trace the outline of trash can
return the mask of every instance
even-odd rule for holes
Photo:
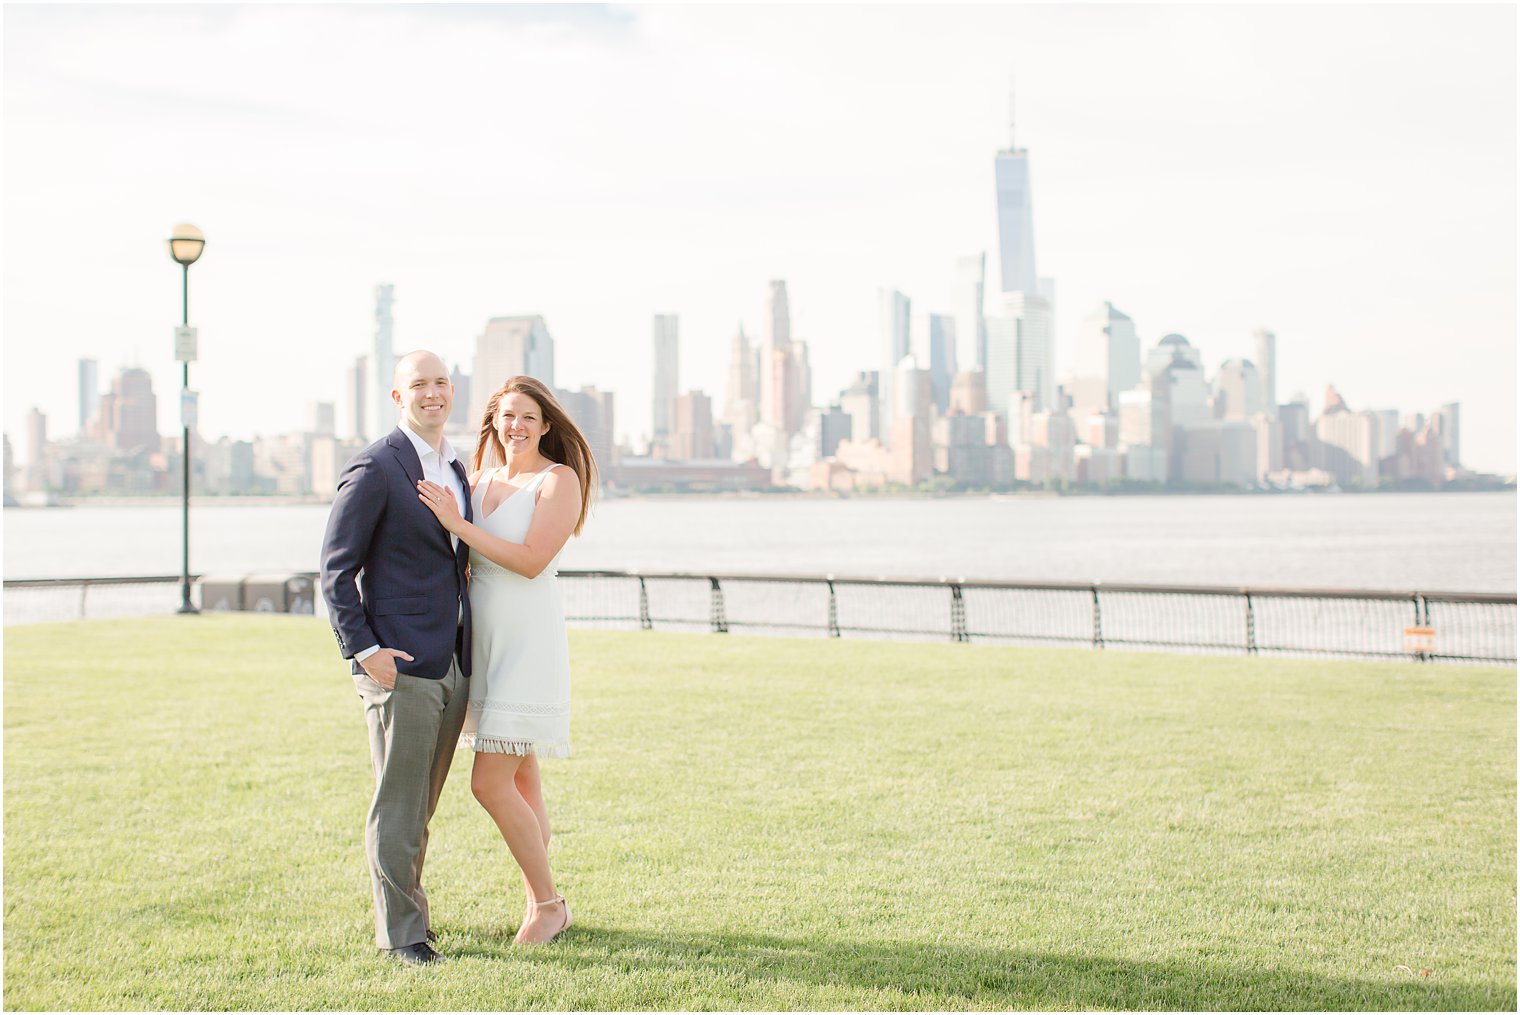
[[[198,582],[200,593],[200,610],[205,611],[238,611],[244,609],[244,578],[240,576],[212,576],[208,575],[200,578]]]

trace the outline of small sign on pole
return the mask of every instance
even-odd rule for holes
[[[182,389],[180,402],[182,422],[182,427],[191,430],[195,429],[197,425],[198,407],[198,393],[188,389]]]
[[[1404,629],[1404,637],[1405,651],[1412,654],[1421,655],[1429,655],[1435,653],[1435,627],[1422,626],[1409,626]]]
[[[196,327],[185,325],[175,327],[175,357],[176,361],[187,363],[196,361],[198,348],[198,333]]]

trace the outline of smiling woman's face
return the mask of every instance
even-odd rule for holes
[[[536,451],[541,438],[548,428],[539,405],[533,398],[521,392],[508,392],[499,402],[495,424],[498,435],[509,456]]]

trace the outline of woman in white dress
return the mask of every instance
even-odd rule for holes
[[[452,496],[435,484],[419,482],[419,495],[449,531],[470,545],[470,599],[473,618],[472,675],[467,713],[459,746],[475,751],[471,791],[498,826],[524,877],[528,907],[514,941],[545,944],[571,925],[570,907],[556,890],[547,857],[550,826],[542,795],[538,757],[568,757],[570,690],[568,651],[561,594],[556,582],[556,565],[566,540],[583,529],[597,469],[585,438],[542,382],[519,375],[505,382],[488,400],[470,482],[474,523],[463,520]]]

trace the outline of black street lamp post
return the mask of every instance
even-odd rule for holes
[[[181,359],[183,368],[181,398],[183,463],[182,470],[182,568],[181,585],[182,601],[177,613],[194,614],[199,612],[191,601],[189,569],[189,505],[191,465],[188,370],[190,361],[195,358],[195,335],[189,328],[188,315],[188,269],[200,256],[205,244],[203,234],[194,225],[182,224],[175,227],[169,242],[172,257],[183,269],[182,327],[176,336],[176,358]]]

